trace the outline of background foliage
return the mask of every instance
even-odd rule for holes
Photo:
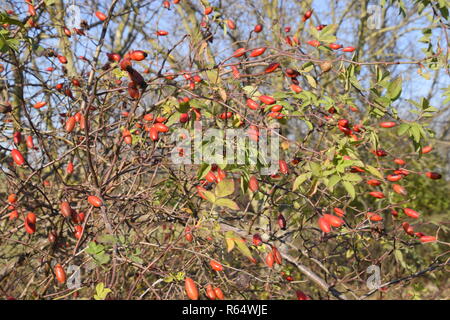
[[[34,0],[30,7],[26,2],[6,1],[0,16],[1,138],[0,293],[4,298],[47,299],[186,299],[184,281],[187,276],[195,280],[203,300],[207,283],[220,288],[228,299],[293,299],[300,290],[313,299],[446,299],[449,295],[448,279],[449,149],[450,86],[449,75],[448,7],[445,1],[380,1],[381,27],[372,28],[369,1],[291,1],[287,0],[173,1],[90,1]],[[282,156],[288,165],[288,173],[270,177],[258,175],[258,166],[218,164],[228,178],[198,187],[212,168],[209,164],[172,166],[169,155],[174,146],[168,133],[161,133],[155,142],[148,135],[154,120],[148,121],[143,116],[165,117],[169,129],[190,128],[198,117],[209,127],[228,128],[280,125]],[[129,96],[130,75],[116,62],[108,61],[107,52],[124,56],[132,50],[144,50],[148,56],[132,66],[147,82],[136,100]],[[54,263],[61,263],[67,272],[70,265],[82,266],[81,288],[72,289],[55,281]],[[324,234],[317,222],[323,213],[333,213],[334,208],[343,208],[345,225]],[[245,105],[249,97],[258,102],[259,95],[271,95],[282,108],[281,114],[271,114],[268,106],[255,111]],[[82,25],[68,37],[64,30],[70,3],[81,9]],[[408,191],[406,196],[395,193],[385,177],[401,167],[407,169],[399,183]],[[369,265],[380,266],[382,288],[374,291],[366,287]],[[437,237],[437,242],[421,243],[419,237],[406,235],[401,223],[409,222],[417,232]],[[283,262],[270,269],[264,261],[275,246],[281,253]],[[37,215],[36,230],[32,235],[24,231],[24,221],[29,211]],[[17,148],[27,161],[20,167],[11,160],[11,150]],[[61,216],[60,204],[68,200],[76,218]],[[352,53],[329,49],[331,42],[356,48]],[[339,119],[349,119],[352,136],[339,129]],[[104,203],[98,209],[86,201],[88,195],[98,196]],[[402,213],[405,206],[422,214],[415,220]],[[222,263],[224,271],[213,271],[209,264],[212,258]],[[367,212],[375,212],[384,218],[378,223],[367,219]],[[267,47],[263,55],[253,58],[248,53],[259,47]],[[251,176],[259,181],[257,193],[248,189]],[[74,131],[67,132],[67,121],[77,115]],[[424,172],[439,172],[443,178],[435,180],[427,178]],[[378,126],[383,121],[395,121],[396,127],[388,129]],[[254,234],[260,234],[264,244],[257,246],[251,241]],[[386,198],[378,200],[367,193],[381,190]],[[241,58],[232,57],[239,47],[249,51]],[[383,181],[380,187],[366,185],[371,178]],[[278,223],[280,213],[288,223],[284,231]],[[286,75],[287,69],[297,70],[296,81]],[[376,157],[372,150],[386,150],[387,157]],[[101,11],[108,17],[102,22],[93,13]],[[403,167],[393,163],[395,157],[407,161]],[[9,194],[17,194],[18,202],[8,203]],[[272,72],[265,72],[272,63],[281,64]],[[180,117],[187,112],[190,121],[181,124]],[[433,146],[431,153],[422,154],[423,146]],[[304,22],[303,15],[313,8],[312,16]],[[260,33],[252,31],[257,23],[264,27]],[[321,42],[317,48],[307,43],[312,39]],[[229,120],[219,116],[226,112],[233,112]],[[47,102],[41,109],[33,108],[37,102]],[[62,64],[55,55],[65,56],[67,63]],[[86,215],[82,222],[76,220],[80,211]],[[203,13],[208,6],[214,9],[208,16]],[[391,214],[392,207],[400,212],[397,218]],[[352,127],[357,123],[362,126],[360,133]],[[155,33],[162,30],[169,32],[165,37]],[[25,142],[31,137],[35,147]],[[10,218],[15,209],[19,217]]]

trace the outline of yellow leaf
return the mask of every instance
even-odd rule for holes
[[[227,100],[227,95],[226,91],[222,88],[218,88],[220,89],[218,90],[221,98],[225,103]]]
[[[228,253],[232,251],[235,246],[235,244],[234,240],[235,236],[233,232],[232,231],[228,231],[230,232],[225,233],[225,238],[227,247],[227,251]]]
[[[183,208],[180,210],[189,214],[193,214],[192,210],[190,208],[186,207],[184,208]]]
[[[246,257],[251,258],[252,258],[252,256],[251,252],[247,246],[245,242],[246,241],[241,238],[237,238],[239,239],[235,239],[235,244],[236,242],[237,247],[241,253],[243,253]]]
[[[306,79],[309,85],[315,89],[317,88],[317,84],[315,79],[311,76],[310,75],[306,75]]]
[[[215,193],[217,197],[225,197],[231,195],[234,191],[234,181],[231,179],[224,179],[218,183],[215,189]]]

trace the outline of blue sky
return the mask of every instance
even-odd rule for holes
[[[179,39],[184,32],[175,9],[167,10],[159,8],[162,4],[158,1],[140,1],[140,5],[150,3],[149,8],[156,13],[146,17],[149,21],[147,31],[148,35],[153,35],[156,30],[161,29],[169,31],[172,35],[162,38],[156,38],[164,47],[169,48]],[[406,72],[408,66],[391,66],[388,70],[393,71],[394,75],[401,75],[404,81],[402,98],[396,103],[402,117],[408,117],[406,111],[410,106],[406,99],[418,100],[427,95],[432,84],[432,80],[427,80],[415,72]],[[399,38],[396,45],[404,55],[408,56],[413,60],[424,58],[424,53],[420,51],[426,45],[417,41],[423,36],[420,30],[412,30]],[[84,55],[90,59],[96,44],[96,39],[101,29],[101,24],[87,32],[92,39],[88,41],[86,37],[79,38],[72,35],[71,42],[76,45],[76,56]],[[350,31],[358,27],[360,22],[359,18],[343,19],[337,35],[339,42],[345,45],[356,45],[357,39],[353,38],[354,33]],[[316,23],[329,24],[333,22],[330,16],[330,1],[318,0],[312,4],[315,14],[312,19]],[[71,2],[80,7],[83,19],[86,19],[90,24],[98,21],[92,11],[92,6],[85,5],[84,1],[74,0]],[[215,42],[216,50],[218,50],[218,59],[222,59],[230,55],[232,51],[229,40],[221,40]],[[249,17],[242,15],[237,21],[239,31],[247,35],[257,21],[249,21]],[[447,88],[450,84],[450,77],[442,71],[436,87],[439,93],[441,88]],[[387,14],[393,21],[385,25],[401,22],[403,18],[396,9],[391,9]],[[413,17],[417,21],[410,27],[419,29],[429,26],[430,22],[424,17],[417,19]],[[139,35],[131,49],[149,49],[150,45],[146,44]],[[441,94],[436,94],[431,97],[431,104],[438,108],[442,107],[442,98]],[[337,14],[345,10],[347,5],[351,1],[338,1]],[[294,29],[301,21],[302,12],[296,12],[297,21],[289,24]],[[433,30],[434,45],[442,34],[441,30]],[[115,49],[105,46],[101,57],[102,61],[106,61],[105,53]],[[87,65],[77,60],[79,70],[87,71]],[[149,59],[142,65],[151,64],[159,64],[155,59]],[[57,83],[59,71],[49,76],[55,79],[53,85]],[[187,42],[180,48],[180,52],[188,52]],[[218,29],[216,38],[223,38],[223,30]],[[270,27],[270,22],[267,17],[263,17],[265,22],[266,28]],[[263,43],[260,39],[252,42],[252,46]],[[294,10],[287,5],[283,8],[287,12]],[[28,88],[28,94],[33,96],[33,88]],[[223,9],[225,17],[227,11],[232,9],[227,7]],[[106,7],[100,7],[99,10],[106,12]],[[441,38],[441,46],[445,46],[445,41]],[[219,1],[210,1],[213,6]],[[317,21],[317,17],[323,17],[323,20]],[[364,78],[364,73],[361,73],[360,78]],[[116,27],[113,22],[112,31]],[[235,5],[236,11],[240,7]],[[282,20],[279,25],[284,25]],[[216,45],[219,41],[223,44]],[[363,56],[361,60],[366,60]],[[433,80],[433,71],[431,76]],[[24,11],[26,7],[24,3]]]

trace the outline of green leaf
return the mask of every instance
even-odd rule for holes
[[[202,193],[206,198],[209,202],[214,203],[215,203],[216,199],[215,195],[213,195],[215,194],[209,191],[205,190],[200,192],[202,192]]]
[[[246,95],[250,97],[254,95],[256,92],[257,94],[257,87],[253,86],[245,86],[241,89],[246,93]],[[259,96],[260,94],[258,93],[257,95]]]
[[[308,63],[303,64],[301,67],[300,71],[302,72],[306,72],[306,73],[312,70],[313,70],[314,66],[315,65],[311,62],[306,62]]]
[[[234,242],[241,253],[243,253],[246,257],[251,258],[252,258],[252,256],[251,252],[247,246],[245,240],[241,239],[243,238],[237,237]]]
[[[411,125],[409,131],[411,137],[413,138],[414,142],[419,143],[421,138],[421,127],[419,124],[415,123]]]
[[[390,83],[387,90],[387,94],[392,101],[393,101],[397,100],[401,93],[402,89],[402,79],[403,78],[399,77],[394,80],[395,81],[390,82]]]
[[[362,181],[362,179],[358,174],[354,173],[346,173],[342,178],[343,180],[351,182],[358,182]]]
[[[1,12],[0,15],[0,24],[5,24],[16,25],[22,27],[25,25],[19,20],[15,19],[11,17],[6,13],[5,12]],[[1,32],[9,35],[9,31],[7,30],[1,30],[5,32]]]
[[[322,176],[325,177],[329,176],[335,173],[336,173],[336,169],[335,168],[331,168],[333,169],[326,170],[322,172]]]
[[[234,181],[231,179],[224,179],[218,183],[215,189],[215,195],[218,197],[225,197],[231,195],[234,191]]]
[[[110,260],[110,256],[106,253],[104,252],[105,248],[104,246],[100,244],[96,244],[95,242],[90,242],[87,249],[86,248],[86,253],[90,254],[96,263],[100,265],[107,264]]]
[[[103,252],[94,256],[94,259],[98,264],[103,265],[109,263],[110,259],[110,255],[107,254]]]
[[[202,164],[199,170],[198,175],[197,175],[199,179],[202,179],[208,174],[211,169],[211,165],[209,164]]]
[[[103,251],[104,251],[104,246],[99,244],[98,246],[95,242],[91,241],[92,242],[89,242],[87,250],[86,248],[86,253],[93,255],[100,253]]]
[[[424,109],[423,111],[426,112],[435,112],[439,111],[438,109],[432,106],[429,107]]]
[[[374,176],[379,177],[377,178],[383,179],[383,176],[379,170],[372,166],[368,165],[366,165],[365,169],[371,174]]]
[[[357,89],[361,91],[363,90],[362,86],[361,85],[357,79],[355,78],[357,77],[351,76],[350,79],[349,78],[351,84]]]
[[[378,135],[374,132],[376,131],[372,131],[371,133],[370,131],[370,141],[375,149],[378,149],[379,142]]]
[[[382,70],[379,66],[375,66],[375,67],[377,82],[380,82],[383,78],[383,74]]]
[[[310,162],[309,164],[311,171],[314,176],[319,177],[322,175],[322,171],[321,166],[320,164],[314,162]]]
[[[142,265],[144,263],[143,259],[139,257],[139,254],[141,254],[141,250],[138,248],[137,248],[134,253],[129,256],[130,260],[131,260],[136,263]]]
[[[338,175],[334,175],[330,177],[328,181],[327,187],[331,190],[333,189],[336,184],[340,181],[341,181],[341,179]]]
[[[209,70],[205,72],[210,84],[216,84],[221,82],[221,77],[220,79],[218,70]]]
[[[293,184],[292,191],[293,191],[297,190],[299,186],[309,178],[311,177],[311,173],[305,173],[296,177]]]
[[[116,239],[113,235],[108,234],[98,235],[98,242],[103,243],[107,243],[112,244],[116,243],[117,240]]]
[[[337,24],[332,24],[328,25],[319,32],[319,38],[321,39],[323,37],[331,35],[334,35],[337,29]]]
[[[321,34],[320,35],[320,40],[318,40],[322,43],[333,43],[337,41],[337,40],[336,36],[332,35],[324,36]],[[323,49],[327,51],[332,51],[328,46],[324,46],[323,45],[319,46],[319,49]]]
[[[316,28],[311,22],[310,24],[310,33],[314,39],[319,40],[320,36],[319,32]]]
[[[218,206],[227,207],[233,210],[238,210],[240,209],[236,202],[232,201],[234,200],[224,198],[220,198],[215,201],[215,204]]]
[[[347,181],[342,181],[342,184],[352,199],[354,199],[356,194],[354,187],[352,183]]]
[[[345,167],[346,168],[353,165],[354,163],[354,161],[350,160],[342,160],[336,167],[336,171],[342,173],[345,171]]]
[[[379,109],[382,109],[384,111],[391,103],[392,102],[389,98],[385,97],[378,97],[374,99],[374,101]]]
[[[19,43],[18,39],[10,38],[9,33],[9,31],[5,30],[0,30],[0,51],[2,52],[6,52],[10,49],[16,50],[17,52],[17,48]]]
[[[410,126],[410,125],[406,123],[402,123],[402,125],[401,123],[397,131],[398,136],[399,135],[403,135],[409,130]]]

